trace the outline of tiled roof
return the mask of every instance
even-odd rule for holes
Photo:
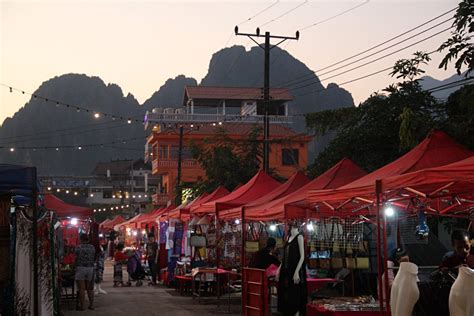
[[[262,88],[248,87],[219,87],[197,86],[185,86],[185,99],[216,99],[223,100],[221,99],[234,100],[259,100],[263,98],[263,92]],[[272,88],[270,91],[270,98],[274,100],[289,101],[293,99],[288,89],[284,88]]]

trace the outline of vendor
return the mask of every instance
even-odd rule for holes
[[[462,265],[466,265],[468,262],[468,258],[470,251],[471,246],[468,234],[466,231],[456,230],[451,234],[451,240],[452,246],[454,250],[449,252],[444,255],[442,262],[439,269],[454,269]],[[474,268],[474,265],[469,267]]]
[[[267,241],[266,247],[262,249],[255,253],[250,262],[249,267],[252,268],[263,269],[265,270],[273,264],[278,267],[280,264],[280,260],[275,256],[272,253],[276,246],[276,240],[270,236]]]

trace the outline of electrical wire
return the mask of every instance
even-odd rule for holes
[[[276,5],[280,2],[280,0],[276,0],[276,1],[263,9],[257,12],[257,13],[243,21],[236,25],[238,25],[239,26],[248,22],[249,22],[255,18],[268,10]]]
[[[287,15],[291,13],[307,3],[308,3],[308,0],[304,0],[304,1],[293,8],[274,18],[260,25],[259,28],[267,25],[274,22]]]

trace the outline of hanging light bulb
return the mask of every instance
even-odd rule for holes
[[[95,118],[99,118],[100,116],[100,114],[99,113],[95,113],[94,116]]]
[[[128,125],[129,124],[131,124],[131,122],[132,122],[130,118],[127,120]]]
[[[310,221],[307,225],[307,230],[309,231],[313,231],[314,229],[313,223],[311,222]]]
[[[275,224],[271,224],[269,228],[271,231],[276,231],[276,227],[277,228]]]
[[[240,223],[240,220],[238,219],[237,219],[233,222],[237,225],[241,224]]]
[[[78,194],[78,192],[74,192],[74,195],[77,196]]]
[[[78,223],[78,219],[76,218],[72,218],[70,222],[72,226],[73,224],[75,227]]]
[[[393,207],[392,208],[391,204],[388,204],[384,210],[385,216],[389,217],[393,217],[395,213],[395,211]]]
[[[60,189],[55,190],[58,192],[60,192]]]
[[[10,148],[10,152],[14,152],[16,150],[14,148]]]
[[[69,190],[66,190],[65,193],[68,194],[69,194]]]

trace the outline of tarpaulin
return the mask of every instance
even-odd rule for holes
[[[241,216],[242,207],[248,207],[260,205],[269,202],[287,195],[294,192],[305,185],[311,181],[301,172],[296,172],[293,176],[289,178],[286,182],[267,194],[243,206],[229,209],[219,212],[219,219],[231,219],[240,218]]]
[[[393,176],[400,175],[428,168],[441,166],[462,160],[472,156],[474,153],[457,143],[442,131],[435,131],[409,152],[398,159],[359,179],[337,189],[329,190],[314,190],[309,192],[308,199],[311,203],[323,202],[318,204],[321,207],[325,207],[329,201],[342,202],[355,198],[357,198],[361,201],[367,200],[363,197],[368,197],[368,202],[375,197],[375,181]]]
[[[220,186],[211,193],[210,194],[191,206],[190,209],[191,214],[198,213],[200,212],[200,209],[202,204],[217,200],[229,194],[229,192],[224,186]]]
[[[204,213],[213,214],[219,211],[244,205],[257,199],[277,188],[281,184],[270,176],[265,171],[261,170],[243,186],[220,199],[210,202],[202,204],[198,212]]]
[[[44,201],[43,199],[44,206],[48,209],[54,210],[58,217],[75,217],[80,218],[91,217],[93,213],[92,209],[84,207],[68,204],[52,194],[44,194]]]
[[[103,222],[100,224],[100,228],[105,229],[113,229],[115,225],[125,222],[125,220],[122,216],[118,215],[112,219],[107,220]]]
[[[349,183],[367,174],[349,159],[345,158],[339,162],[321,175],[296,191],[281,198],[261,205],[245,208],[245,218],[249,220],[282,220],[288,218],[304,218],[306,215],[305,206],[306,208],[305,200],[309,191],[314,190],[334,188]],[[297,205],[294,203],[301,203]]]

